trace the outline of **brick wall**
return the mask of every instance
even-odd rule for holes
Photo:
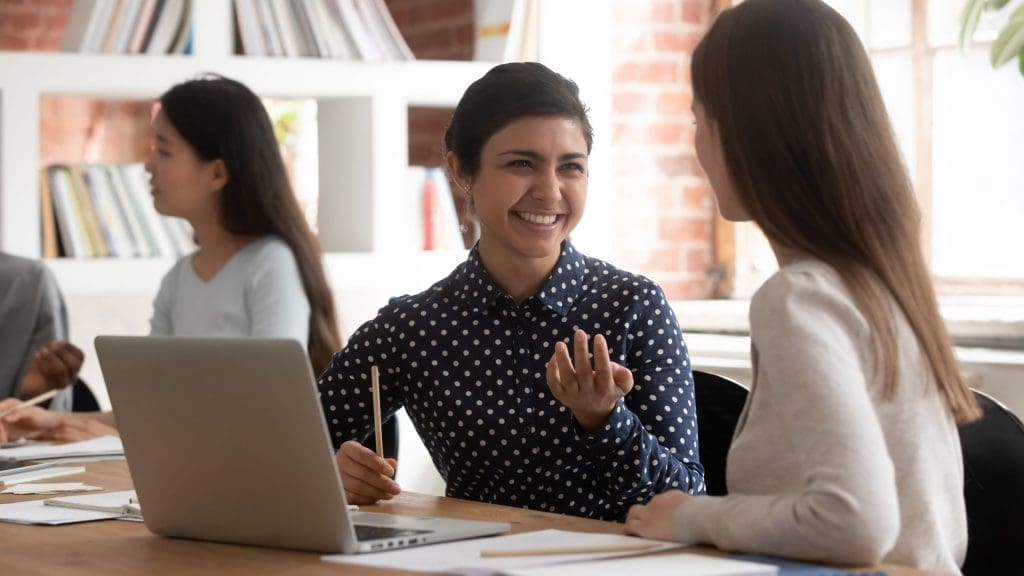
[[[613,0],[613,144],[615,205],[618,227],[615,232],[619,266],[644,272],[661,284],[670,298],[698,298],[710,296],[713,287],[707,276],[713,261],[713,226],[715,211],[712,195],[695,156],[688,57],[711,20],[711,0]]]
[[[0,0],[0,50],[22,50],[47,51],[59,49],[62,33],[67,24],[68,16],[74,0]]]
[[[40,160],[43,165],[68,162],[118,162],[141,161],[146,155],[150,109],[149,103],[99,101],[83,98],[48,96],[40,100]],[[0,50],[58,51],[74,0],[0,0]]]
[[[471,60],[473,55],[473,0],[385,0],[396,23],[416,57],[420,59],[461,60]],[[411,108],[409,112],[409,162],[415,165],[436,166],[441,164],[441,144],[444,132],[452,113],[452,109],[442,108]]]

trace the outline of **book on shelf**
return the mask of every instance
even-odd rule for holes
[[[77,258],[94,257],[177,257],[190,253],[195,249],[190,228],[185,220],[161,216],[155,210],[149,191],[148,179],[141,164],[115,165],[90,164],[86,165],[53,165],[44,170],[40,190],[44,256]],[[48,230],[52,230],[53,238],[47,239]]]
[[[407,171],[403,197],[400,203],[410,209],[391,211],[390,242],[404,251],[437,250],[459,250],[465,248],[457,214],[457,209],[446,173],[441,168],[433,167],[410,166]]]
[[[474,0],[474,59],[478,61],[502,62],[525,61],[534,61],[538,59],[539,25],[539,0]]]
[[[76,0],[70,13],[67,27],[62,38],[61,50],[71,52],[98,53],[166,54],[189,53],[192,25],[192,0]]]
[[[47,172],[45,169],[40,171],[40,209],[43,216],[41,224],[42,244],[42,257],[49,258],[57,257],[59,249],[58,245],[55,218],[45,216],[54,214],[54,207],[52,197],[52,192]]]
[[[372,61],[395,61],[416,59],[401,34],[384,0],[234,0],[236,35],[239,53],[258,56],[312,57]]]

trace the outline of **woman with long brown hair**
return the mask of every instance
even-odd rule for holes
[[[269,116],[258,97],[244,85],[227,77],[209,76],[177,84],[161,96],[159,112],[153,122],[154,150],[146,164],[157,212],[187,219],[195,231],[200,249],[180,261],[165,278],[155,302],[152,334],[290,337],[306,344],[314,370],[323,370],[340,343],[333,300],[323,270],[318,243],[306,223],[290,185]]]
[[[160,97],[160,108],[153,122],[153,146],[146,164],[155,207],[159,213],[186,219],[194,230],[198,250],[181,258],[164,277],[154,304],[151,335],[291,338],[306,346],[314,370],[325,370],[334,351],[341,347],[333,298],[324,274],[319,245],[306,223],[290,185],[269,117],[259,98],[243,84],[231,79],[213,75],[177,84]],[[67,413],[28,408],[5,418],[2,424],[16,432],[71,440],[114,431],[112,413]]]
[[[723,548],[842,563],[871,564],[883,561],[956,574],[965,555],[967,538],[961,454],[956,424],[977,418],[979,410],[960,374],[920,246],[920,214],[865,50],[847,21],[820,0],[749,0],[722,13],[695,50],[692,62],[697,155],[708,176],[724,218],[734,221],[752,220],[767,234],[781,268],[752,298],[750,314],[754,382],[728,456],[727,497],[695,497],[669,492],[631,510],[626,529],[649,537],[707,542]]]

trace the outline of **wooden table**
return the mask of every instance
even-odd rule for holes
[[[123,575],[206,574],[376,574],[383,575],[412,573],[322,562],[318,553],[302,552],[166,538],[153,535],[141,523],[113,520],[57,526],[27,526],[0,522],[0,574],[27,575],[81,574],[111,576]],[[385,504],[363,507],[364,510],[510,522],[513,533],[552,528],[588,532],[623,533],[621,524],[468,501],[406,493]],[[117,461],[86,464],[88,472],[52,481],[81,481],[113,490],[132,488],[125,462]],[[908,568],[884,566],[879,568],[891,576],[918,575],[924,573]],[[0,495],[0,503],[43,498],[47,496],[24,496]],[[686,551],[722,555],[714,550],[694,547]]]

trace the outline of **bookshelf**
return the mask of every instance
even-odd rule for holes
[[[462,254],[428,255],[403,248],[389,240],[389,215],[403,208],[407,159],[408,106],[454,106],[467,86],[491,67],[492,63],[431,61],[365,62],[305,58],[255,57],[233,54],[233,9],[231,0],[206,0],[192,3],[193,54],[168,56],[101,54],[0,52],[0,250],[33,258],[41,255],[39,198],[40,96],[64,95],[123,100],[153,100],[172,85],[207,71],[238,79],[263,97],[310,98],[317,99],[320,166],[319,235],[332,281],[343,281],[356,268],[363,274],[390,268],[424,272],[426,278],[440,278]],[[165,259],[54,259],[48,261],[66,291],[81,293],[154,292],[162,275],[174,261]]]

